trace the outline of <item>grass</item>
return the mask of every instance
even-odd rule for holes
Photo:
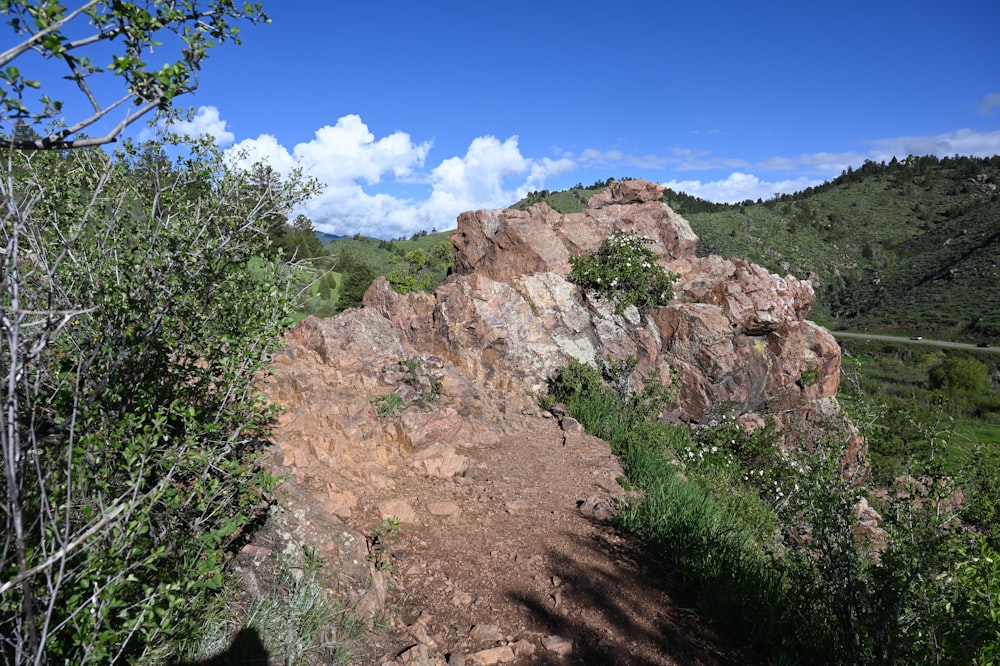
[[[332,598],[321,582],[320,571],[324,562],[307,549],[298,557],[280,559],[272,564],[259,565],[256,590],[251,591],[236,577],[230,576],[201,619],[199,634],[187,637],[183,644],[160,647],[148,656],[145,662],[151,664],[205,662],[224,664],[256,663],[266,655],[271,663],[294,664],[348,664],[351,648],[367,628],[365,622],[352,614],[341,601]]]
[[[854,535],[854,510],[864,491],[841,478],[840,442],[834,438],[792,458],[778,451],[776,433],[768,427],[744,434],[733,419],[698,429],[657,423],[656,392],[623,393],[615,389],[625,384],[601,369],[573,362],[554,377],[546,402],[561,401],[589,432],[608,440],[627,474],[625,485],[637,491],[639,496],[621,509],[620,525],[636,534],[657,561],[696,597],[698,611],[735,640],[748,642],[775,663],[969,663],[997,646],[993,633],[1000,637],[1000,619],[985,610],[1000,597],[1000,582],[990,573],[995,552],[983,540],[979,546],[989,556],[969,558],[969,535],[953,530],[937,512],[919,511],[908,497],[869,498],[883,510],[886,542],[879,559]],[[983,525],[995,524],[1000,504],[977,504]],[[975,490],[996,488],[1000,479],[987,473]],[[986,601],[977,605],[964,602],[981,596]],[[971,494],[977,501],[991,496]]]
[[[619,394],[603,383],[597,370],[573,363],[554,384],[554,398],[563,402],[588,431],[608,441],[620,459],[629,485],[642,493],[639,500],[623,508],[620,525],[640,536],[646,546],[668,561],[672,572],[697,594],[699,610],[747,638],[753,634],[765,608],[772,608],[780,587],[780,578],[763,556],[773,544],[774,514],[759,500],[755,490],[739,483],[740,471],[726,465],[686,465],[684,453],[699,447],[686,426],[667,426],[649,420],[649,414],[655,411],[641,393],[623,402]]]
[[[398,394],[390,393],[378,398],[374,401],[377,415],[382,418],[396,415],[403,410],[404,406],[402,399]]]

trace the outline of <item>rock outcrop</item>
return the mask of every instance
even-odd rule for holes
[[[808,423],[825,429],[837,419],[836,393],[841,360],[839,346],[829,332],[806,319],[814,296],[810,282],[779,276],[746,261],[696,256],[697,237],[688,223],[661,201],[662,187],[645,181],[623,181],[591,199],[588,210],[563,216],[541,202],[524,211],[509,209],[463,213],[452,236],[456,269],[434,293],[395,294],[384,279],[378,279],[364,296],[365,307],[325,320],[307,319],[289,334],[287,348],[277,359],[269,396],[286,408],[280,433],[299,444],[285,452],[285,464],[311,478],[349,511],[350,502],[337,478],[356,477],[369,482],[392,483],[384,468],[390,460],[407,461],[434,475],[461,472],[462,449],[504,430],[505,413],[536,410],[532,396],[544,391],[549,378],[572,358],[588,363],[607,356],[638,358],[637,381],[644,381],[655,370],[679,383],[679,399],[667,408],[663,419],[708,424],[728,414],[750,424],[771,416],[801,432]],[[639,312],[634,306],[617,315],[611,301],[583,290],[569,281],[570,257],[595,250],[607,236],[625,229],[649,238],[664,267],[679,275],[672,304]],[[420,400],[411,386],[418,378],[385,371],[405,360],[421,373],[431,373],[443,407],[432,412],[407,408],[399,419],[377,419],[375,399],[394,392],[404,408]]]
[[[589,663],[745,663],[741,657],[713,659],[703,639],[679,640],[678,626],[693,631],[679,605],[673,611],[654,575],[608,523],[627,493],[616,481],[624,473],[606,443],[590,436],[558,406],[543,412],[536,399],[555,372],[569,362],[636,357],[635,388],[656,372],[679,385],[679,396],[660,417],[703,425],[731,416],[748,429],[778,418],[794,436],[786,445],[808,445],[810,430],[826,434],[844,424],[844,477],[858,478],[863,442],[838,415],[839,347],[830,333],[806,319],[814,294],[809,282],[773,274],[747,261],[696,256],[697,238],[686,221],[661,202],[662,187],[641,180],[614,183],[581,213],[562,215],[541,203],[526,210],[473,211],[461,215],[452,237],[456,270],[432,293],[397,294],[379,277],[365,295],[364,306],[329,319],[308,318],[290,331],[265,383],[268,397],[283,408],[276,429],[276,464],[292,475],[278,508],[277,541],[247,546],[240,557],[253,564],[271,552],[295,552],[299,541],[333,563],[354,612],[375,617],[386,602],[386,576],[392,571],[402,597],[415,605],[398,617],[387,643],[374,645],[364,663],[446,663],[499,663],[532,662],[534,653]],[[616,304],[569,282],[570,257],[592,251],[617,230],[646,236],[666,269],[678,274],[673,301],[662,307],[616,311]],[[390,547],[369,535],[388,519],[400,520],[406,544]],[[859,538],[874,544],[879,534],[876,513],[859,505]],[[550,624],[563,613],[574,621],[559,623],[568,635],[551,635]],[[629,598],[627,608],[606,601],[610,598]]]

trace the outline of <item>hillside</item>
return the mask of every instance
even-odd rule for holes
[[[667,190],[663,200],[688,219],[699,238],[699,254],[744,257],[777,273],[813,278],[817,296],[812,317],[827,326],[848,330],[919,332],[952,339],[993,340],[1000,338],[1000,270],[1000,159],[913,157],[887,164],[868,163],[820,186],[791,195],[731,205],[715,204]],[[585,189],[581,185],[565,192],[535,193],[516,205],[519,209],[542,199],[559,212],[572,212],[603,186],[599,183]]]

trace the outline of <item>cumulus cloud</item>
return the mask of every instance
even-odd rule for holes
[[[809,187],[818,185],[824,181],[803,177],[774,181],[766,181],[753,174],[738,172],[732,172],[726,179],[704,182],[699,180],[669,181],[661,184],[675,191],[682,192],[710,201],[721,203],[733,203],[747,200],[768,199],[779,193],[789,193],[802,190]]]
[[[227,122],[221,119],[219,111],[216,106],[200,106],[191,120],[181,120],[170,123],[168,129],[172,132],[182,135],[188,135],[194,138],[209,136],[213,137],[218,145],[224,146],[234,142],[235,135],[226,128]]]
[[[322,193],[304,205],[302,212],[311,218],[318,229],[335,234],[359,233],[382,238],[395,237],[433,228],[445,229],[453,226],[458,214],[466,210],[507,206],[533,190],[542,188],[546,178],[573,168],[573,161],[566,159],[528,159],[521,154],[516,136],[501,141],[492,135],[473,139],[464,155],[446,158],[428,171],[424,165],[433,144],[429,141],[416,144],[408,134],[399,131],[378,139],[357,115],[349,115],[316,131],[312,140],[287,149],[273,136],[266,134],[234,144],[227,153],[235,163],[245,166],[264,159],[279,172],[287,173],[298,164],[324,185]],[[423,188],[427,195],[417,200],[404,196],[370,191],[372,187],[381,184]]]
[[[277,138],[269,134],[263,134],[254,139],[247,139],[235,144],[226,150],[226,155],[234,165],[245,168],[259,162],[265,162],[280,173],[287,174],[296,166],[297,160],[279,142]]]

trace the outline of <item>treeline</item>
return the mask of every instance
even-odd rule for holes
[[[856,170],[850,166],[837,177],[822,184],[789,194],[779,194],[767,201],[770,205],[793,201],[804,201],[815,195],[843,185],[862,182],[868,179],[888,178],[897,182],[908,182],[933,188],[933,183],[925,182],[925,178],[955,180],[952,194],[963,194],[968,192],[968,185],[962,183],[962,179],[975,179],[982,184],[991,184],[995,187],[1000,186],[1000,155],[989,157],[961,156],[939,158],[933,155],[917,156],[910,155],[901,160],[894,157],[888,162],[867,160]],[[996,197],[1000,190],[992,189],[990,196]]]

